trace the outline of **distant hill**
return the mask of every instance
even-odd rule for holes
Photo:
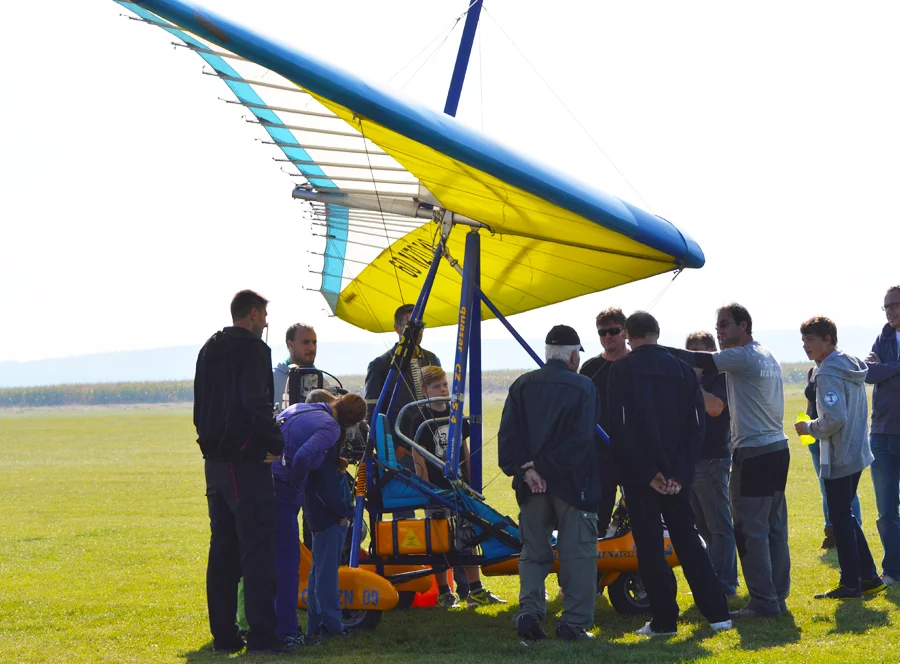
[[[175,347],[128,351],[25,362],[0,361],[0,388],[48,385],[143,381],[185,380],[193,377],[198,346]],[[317,366],[336,375],[364,375],[368,363],[387,349],[383,343],[362,343],[340,342],[320,346]],[[486,339],[483,343],[483,367],[485,371],[527,369],[533,368],[533,362],[524,350],[511,339]],[[807,361],[800,344],[799,332],[795,330],[759,331],[756,338],[770,349],[781,362],[798,362]],[[839,330],[840,346],[848,352],[863,357],[867,354],[876,335],[876,330],[849,327]],[[452,365],[455,350],[452,342],[434,342],[426,344],[427,348],[437,353],[445,367]],[[681,346],[685,335],[673,333],[662,337],[662,343]],[[282,361],[287,356],[282,346],[273,351],[273,362]],[[543,339],[529,339],[529,343],[542,356]],[[585,339],[588,348],[596,352],[598,348],[597,338]]]
[[[174,347],[120,352],[25,362],[0,362],[0,387],[24,387],[46,385],[185,380],[193,378],[199,346]],[[344,343],[320,345],[316,366],[337,376],[364,375],[369,362],[387,350],[386,345],[375,343]],[[519,369],[531,368],[533,362],[521,347],[511,340],[485,340],[483,346],[484,370]],[[452,365],[454,354],[452,342],[426,344],[427,348],[437,353],[446,367]],[[286,359],[287,351],[273,350],[273,362],[277,363]],[[534,345],[541,350],[542,345]]]

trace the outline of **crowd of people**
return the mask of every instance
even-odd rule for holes
[[[513,478],[521,538],[519,608],[514,617],[521,639],[545,639],[546,578],[555,567],[554,531],[563,606],[555,634],[563,640],[591,639],[597,583],[597,539],[605,535],[620,489],[627,508],[652,619],[636,633],[649,637],[676,634],[679,610],[663,543],[666,528],[698,608],[715,632],[733,628],[733,621],[786,613],[791,576],[786,489],[789,461],[781,367],[771,352],[754,339],[750,313],[738,303],[717,310],[714,332],[693,332],[680,349],[659,345],[660,325],[650,313],[606,309],[595,318],[603,353],[581,364],[581,339],[572,327],[557,324],[545,337],[545,366],[520,376],[509,389],[498,433],[498,459],[501,470]],[[314,328],[298,322],[285,332],[289,359],[272,369],[271,350],[261,337],[267,325],[267,299],[249,289],[235,294],[231,304],[232,325],[212,335],[198,354],[195,379],[194,422],[204,460],[211,534],[207,574],[208,612],[215,651],[280,652],[345,634],[338,602],[338,570],[354,511],[353,483],[341,453],[347,437],[371,418],[395,357],[396,346],[369,363],[363,397],[335,389],[315,368],[317,340]],[[826,545],[836,547],[841,579],[816,599],[849,599],[879,593],[900,578],[900,285],[886,292],[883,309],[888,321],[864,361],[838,350],[836,323],[818,315],[799,326],[804,350],[815,363],[807,378],[807,417],[796,423],[796,433],[816,439],[810,447],[822,492]],[[415,475],[441,486],[447,481],[424,457],[446,460],[449,384],[437,356],[421,347],[420,333],[388,416],[393,419],[405,404],[429,399],[402,428],[424,452],[398,444],[397,461]],[[482,586],[478,568],[454,569],[455,593],[446,571],[437,574],[439,608],[506,603]],[[857,491],[862,471],[871,465],[884,556],[880,575],[862,530]],[[308,624],[304,635],[297,620],[302,507],[303,539],[313,553],[307,589]],[[750,601],[731,613],[726,599],[737,594],[739,558]],[[407,304],[395,312],[394,329],[401,338],[414,308]],[[299,369],[299,398],[291,397],[291,371]],[[465,442],[459,457],[464,480],[470,476]],[[870,430],[865,384],[874,384]],[[441,509],[431,509],[429,518],[447,518]],[[597,424],[610,436],[608,444],[597,432]]]
[[[636,633],[645,636],[675,635],[679,610],[663,546],[666,527],[698,608],[714,632],[732,628],[734,620],[776,616],[788,611],[791,575],[786,487],[791,454],[785,432],[782,370],[773,354],[753,338],[753,320],[748,310],[735,302],[716,311],[715,333],[699,332],[689,335],[683,349],[659,345],[659,324],[650,313],[607,309],[595,318],[603,353],[580,364],[581,342],[575,329],[556,325],[546,337],[546,366],[519,377],[508,391],[498,436],[500,467],[512,480],[519,506],[523,549],[520,558],[520,605],[515,619],[521,639],[548,638],[541,624],[547,613],[543,582],[552,569],[551,532],[557,531],[563,611],[557,622],[557,637],[572,640],[590,639],[594,613],[582,591],[596,585],[595,551],[578,546],[608,523],[619,486],[626,503],[652,619]],[[796,433],[814,438],[813,460],[821,483],[826,524],[826,547],[835,546],[841,575],[836,586],[815,595],[817,599],[851,599],[879,593],[900,580],[900,285],[886,291],[883,307],[887,322],[864,361],[838,350],[837,324],[821,315],[802,322],[799,331],[804,350],[815,363],[807,378],[808,417],[797,422]],[[878,513],[877,526],[884,552],[880,575],[861,527],[857,491],[862,471],[870,465]],[[745,607],[729,612],[727,598],[737,594],[739,557],[749,599]],[[607,447],[582,415],[591,411],[611,440]],[[869,429],[866,383],[874,386]]]

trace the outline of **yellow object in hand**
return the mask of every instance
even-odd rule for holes
[[[800,434],[800,440],[803,444],[807,445],[811,445],[815,443],[816,439],[812,436],[807,434]],[[801,410],[798,414],[796,421],[797,422],[811,421],[810,417],[805,411]]]

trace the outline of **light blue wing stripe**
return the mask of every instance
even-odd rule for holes
[[[343,274],[347,235],[346,231],[329,227],[331,219],[346,221],[348,217],[347,209],[336,206],[329,206],[329,212],[326,217],[327,233],[330,237],[327,243],[326,255],[333,256],[327,259],[323,273],[335,275]],[[312,161],[312,157],[300,145],[290,130],[262,125],[272,139],[282,145],[281,150],[289,160]],[[222,79],[240,101],[265,106],[265,102],[251,85],[243,82]],[[336,187],[335,183],[317,166],[293,164],[314,187]],[[239,79],[241,75],[220,56],[214,54],[195,52],[219,74]],[[161,18],[132,2],[114,0],[141,18],[159,23]],[[158,26],[189,45],[203,49],[208,47],[174,25],[170,28]],[[278,124],[285,124],[275,112],[265,108],[247,107],[260,121]],[[323,276],[322,291],[333,292],[335,296],[340,292],[341,278]]]
[[[328,238],[326,242],[326,255],[323,272],[321,291],[331,307],[332,311],[336,311],[337,299],[341,289],[341,277],[336,275],[343,275],[343,269],[348,237],[349,219],[349,211],[346,207],[327,204],[326,209],[326,215],[328,222]]]

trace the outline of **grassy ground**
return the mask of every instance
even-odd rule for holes
[[[96,409],[77,412],[34,411],[0,416],[0,662],[211,662],[223,659],[212,654],[206,619],[204,576],[208,529],[200,460],[187,409]],[[793,459],[788,487],[793,567],[790,615],[740,624],[735,631],[712,636],[693,604],[688,588],[679,570],[679,598],[685,620],[672,642],[648,641],[631,635],[645,619],[619,616],[603,597],[597,600],[595,642],[573,645],[553,641],[525,647],[517,640],[511,620],[515,607],[455,611],[449,616],[435,609],[389,612],[376,630],[300,653],[306,661],[373,661],[414,662],[437,658],[446,661],[594,661],[607,658],[627,662],[715,660],[726,662],[793,662],[900,661],[897,627],[900,623],[900,587],[866,602],[814,601],[813,593],[834,586],[838,577],[835,553],[821,553],[822,521],[818,490],[806,449],[791,435]],[[501,404],[494,399],[487,404],[485,481],[491,503],[512,516],[517,511],[507,478],[497,477],[495,435]],[[868,472],[860,483],[866,532],[877,560],[882,557]],[[489,578],[488,587],[511,601],[517,597],[517,578]],[[787,430],[802,402],[796,390],[787,396]],[[550,578],[550,595],[556,597],[555,579]],[[560,611],[559,601],[552,602],[551,613]],[[732,603],[737,608],[747,600],[742,596]]]

